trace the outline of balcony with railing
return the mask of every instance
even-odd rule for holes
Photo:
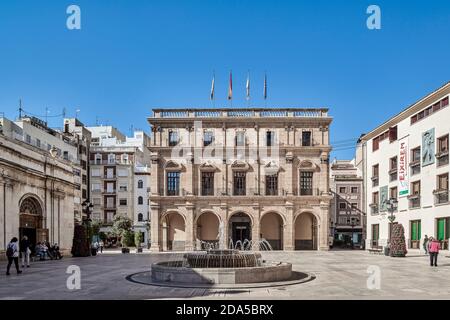
[[[421,204],[421,199],[420,194],[415,194],[408,196],[409,208],[412,209],[420,208]]]
[[[371,214],[374,215],[378,214],[379,212],[379,205],[376,203],[372,203],[368,206],[371,208]]]
[[[249,117],[254,118],[312,118],[319,118],[328,117],[328,108],[232,108],[234,109],[226,108],[219,108],[217,109],[153,109],[153,118],[170,118],[168,119],[180,118],[245,118]]]
[[[447,189],[441,189],[437,190],[434,190],[433,192],[435,200],[435,205],[446,204],[450,203],[449,202],[449,190]]]
[[[438,152],[437,152],[435,156],[436,156],[437,162],[437,166],[441,166],[446,165],[449,163],[449,151],[447,150],[443,150]]]
[[[114,194],[116,193],[116,189],[104,189],[103,192],[105,194]]]
[[[257,188],[233,189],[235,188],[231,187],[227,190],[226,188],[216,188],[212,190],[208,190],[196,189],[193,193],[189,193],[186,189],[182,188],[175,190],[166,190],[163,188],[159,188],[159,192],[158,195],[152,195],[155,196],[171,196],[178,197],[187,196],[210,197],[233,196],[242,196],[249,197],[260,196],[283,197],[288,196],[288,192],[284,189],[273,190],[267,194],[264,188],[259,189]],[[291,196],[311,197],[318,196],[322,196],[323,192],[318,188],[313,188],[311,189],[295,189],[291,192]]]
[[[377,187],[379,184],[379,176],[373,176],[371,177],[372,183],[372,187]]]

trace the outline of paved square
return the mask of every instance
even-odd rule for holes
[[[380,255],[372,255],[366,252],[355,251],[308,252],[263,252],[263,259],[278,261],[287,261],[293,263],[293,269],[314,274],[317,278],[310,282],[298,285],[274,288],[235,290],[167,288],[138,284],[125,280],[128,275],[149,270],[151,263],[166,260],[174,255],[169,253],[153,254],[124,254],[108,252],[95,257],[79,258],[65,258],[60,261],[35,262],[19,276],[13,271],[9,277],[5,276],[6,262],[1,262],[2,272],[0,276],[0,299],[179,299],[183,298],[202,299],[208,298],[217,299],[227,298],[232,299],[450,299],[450,261],[448,252],[441,252],[437,268],[429,266],[428,257],[417,253],[412,253],[407,258],[392,258]],[[81,290],[67,290],[66,281],[69,276],[66,272],[68,265],[78,265],[81,270]],[[367,286],[367,280],[370,275],[367,271],[369,266],[379,266],[381,273],[380,289],[369,290]]]

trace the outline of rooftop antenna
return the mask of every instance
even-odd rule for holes
[[[22,100],[20,97],[19,102],[19,119],[23,118],[22,117],[22,110],[23,112],[22,105]]]
[[[46,109],[45,116],[45,121],[47,127],[48,125],[48,113],[50,112],[48,107],[46,107],[45,111]]]
[[[64,119],[66,116],[66,108],[64,107],[62,111],[62,115]]]

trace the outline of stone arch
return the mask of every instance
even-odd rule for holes
[[[201,249],[205,249],[208,247],[218,247],[219,243],[219,228],[221,220],[219,215],[217,215],[214,211],[210,210],[205,210],[198,215],[195,220],[196,235],[196,239],[200,241],[200,245]]]
[[[227,221],[228,231],[228,237],[231,241],[231,246],[236,247],[236,244],[240,242],[241,244],[248,240],[248,241],[252,240],[252,230],[255,225],[254,222],[254,217],[249,213],[243,210],[236,210],[230,214]]]
[[[319,233],[318,232],[319,219],[313,212],[309,211],[304,211],[297,214],[294,219],[294,242],[295,250],[317,250],[318,246]]]
[[[19,237],[27,236],[31,244],[34,245],[38,242],[48,240],[48,233],[46,229],[44,229],[44,220],[43,216],[44,212],[44,207],[42,202],[38,196],[34,194],[25,194],[19,201]]]
[[[160,220],[161,224],[162,231],[161,233],[162,237],[163,251],[184,251],[186,242],[186,216],[177,210],[168,210],[162,215]]]
[[[282,250],[283,246],[284,226],[286,225],[284,216],[277,211],[271,210],[262,214],[260,220],[260,238],[268,241],[273,250]]]

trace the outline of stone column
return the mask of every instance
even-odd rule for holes
[[[286,217],[285,215],[286,221],[283,230],[283,250],[286,251],[290,251],[295,250],[295,241],[294,243],[295,233],[294,212],[293,213],[294,208],[293,204],[290,202],[286,202],[285,206],[286,210]]]
[[[160,207],[157,203],[150,203],[151,213],[151,231],[150,235],[151,237],[151,244],[150,251],[153,252],[157,252],[161,251],[161,244],[160,225],[159,221],[160,215],[159,213]]]
[[[260,211],[259,204],[255,203],[253,207],[252,219],[253,223],[251,227],[252,234],[253,248],[251,249],[258,251],[260,250],[259,246],[260,234]]]
[[[293,157],[292,152],[288,152],[286,155],[286,166],[285,179],[284,184],[287,195],[289,196],[293,195],[293,175],[292,177],[293,171]]]
[[[1,231],[2,235],[0,239],[0,248],[6,250],[7,241],[6,238],[6,225],[5,221],[6,217],[6,197],[5,199],[6,184],[2,179],[0,176],[0,223]]]
[[[185,233],[186,231],[185,251],[193,251],[194,249],[194,210],[195,206],[191,203],[186,203],[186,214]]]
[[[320,219],[321,219],[320,223],[318,227],[318,235],[319,241],[318,246],[318,250],[324,251],[328,251],[329,249],[328,241],[329,229],[329,223],[328,214],[329,208],[328,203],[324,202],[321,202],[320,207]]]
[[[152,152],[150,158],[151,156],[151,169],[150,190],[150,196],[154,195],[158,195],[163,196],[164,194],[161,187],[159,183],[161,177],[159,177],[159,163],[158,159],[159,157],[158,153],[154,152]]]

